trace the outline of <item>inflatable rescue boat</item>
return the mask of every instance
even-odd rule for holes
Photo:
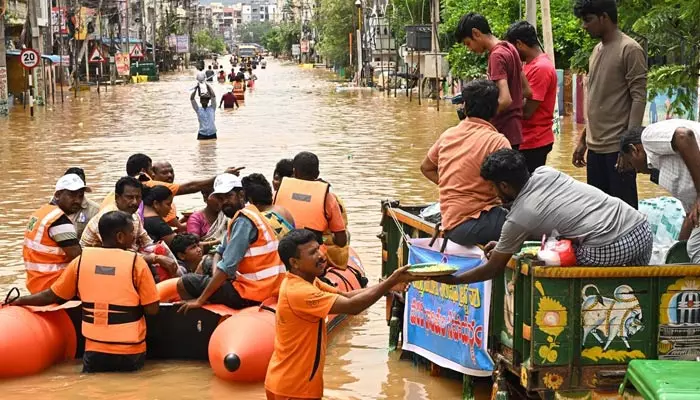
[[[177,313],[179,297],[176,288],[177,277],[157,284],[161,302],[160,312],[154,316],[147,316],[147,358],[152,359],[189,360],[208,360],[216,376],[227,381],[259,382],[264,380],[268,364],[271,358],[274,344],[276,298],[268,299],[260,305],[240,310],[234,310],[222,305],[207,305],[200,309],[192,310],[185,315]],[[0,375],[0,379],[32,375],[40,372],[60,362],[82,357],[84,338],[81,334],[81,310],[79,301],[71,301],[64,304],[44,307],[29,307],[7,306],[0,308]],[[350,249],[348,268],[343,270],[329,267],[324,277],[341,291],[347,292],[366,286],[367,281],[362,263],[354,250]],[[328,316],[327,325],[329,332],[344,319],[345,315]]]

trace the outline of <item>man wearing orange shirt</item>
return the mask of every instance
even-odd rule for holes
[[[111,211],[100,217],[99,230],[103,243],[103,248],[85,248],[81,255],[70,263],[61,276],[50,288],[35,294],[18,298],[9,304],[20,306],[43,306],[72,299],[77,295],[82,302],[82,333],[86,339],[83,361],[83,372],[103,372],[134,371],[143,367],[146,353],[146,325],[144,314],[153,315],[159,311],[159,297],[153,276],[143,258],[129,250],[135,239],[132,215],[119,211]]]
[[[421,171],[426,178],[438,185],[442,226],[448,239],[463,246],[484,245],[498,239],[508,211],[501,207],[501,203],[494,188],[480,176],[480,170],[484,159],[492,153],[503,148],[510,148],[509,142],[489,121],[497,113],[499,90],[494,82],[486,80],[476,80],[468,83],[462,93],[466,118],[456,126],[445,131],[430,149],[421,166]]]
[[[408,267],[399,268],[387,279],[375,286],[346,293],[340,292],[335,288],[324,283],[318,279],[326,270],[326,259],[320,250],[316,235],[308,229],[291,230],[279,243],[278,252],[288,271],[286,276],[280,287],[279,298],[276,314],[276,326],[274,350],[266,375],[265,387],[268,400],[322,399],[323,393],[323,375],[326,347],[326,319],[328,315],[343,314],[356,315],[369,307],[398,284],[418,280],[406,272]]]

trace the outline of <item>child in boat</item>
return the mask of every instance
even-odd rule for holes
[[[146,325],[144,314],[153,315],[159,312],[159,296],[152,274],[143,258],[130,250],[135,239],[132,216],[122,211],[109,211],[99,219],[99,230],[103,248],[91,247],[85,248],[80,256],[72,261],[51,288],[35,294],[18,298],[9,304],[16,306],[43,306],[72,299],[77,295],[82,302],[83,313],[82,332],[86,339],[83,360],[83,372],[125,372],[138,370],[143,367],[146,353]],[[115,306],[120,308],[119,314],[112,311]]]
[[[203,251],[197,236],[188,233],[186,234],[179,234],[174,237],[171,243],[171,250],[175,256],[180,267],[185,270],[183,273],[196,271],[200,268],[203,258]]]
[[[408,267],[399,268],[387,279],[375,286],[347,293],[343,293],[319,280],[326,268],[326,258],[322,253],[315,234],[307,230],[301,229],[292,231],[279,242],[278,252],[288,271],[280,287],[279,300],[276,313],[276,325],[274,351],[266,373],[265,387],[268,400],[297,399],[321,399],[323,395],[323,376],[326,346],[326,319],[328,315],[345,314],[355,315],[363,311],[376,302],[396,285],[420,279],[406,273]]]

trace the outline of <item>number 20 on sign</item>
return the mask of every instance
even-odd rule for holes
[[[34,68],[38,65],[40,60],[39,55],[37,51],[33,49],[23,49],[20,54],[20,61],[23,67],[30,70]]]

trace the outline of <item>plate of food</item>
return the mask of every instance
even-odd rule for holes
[[[422,263],[420,264],[414,264],[409,267],[408,273],[415,276],[427,277],[438,276],[451,275],[459,269],[456,267],[451,265],[440,263]]]

